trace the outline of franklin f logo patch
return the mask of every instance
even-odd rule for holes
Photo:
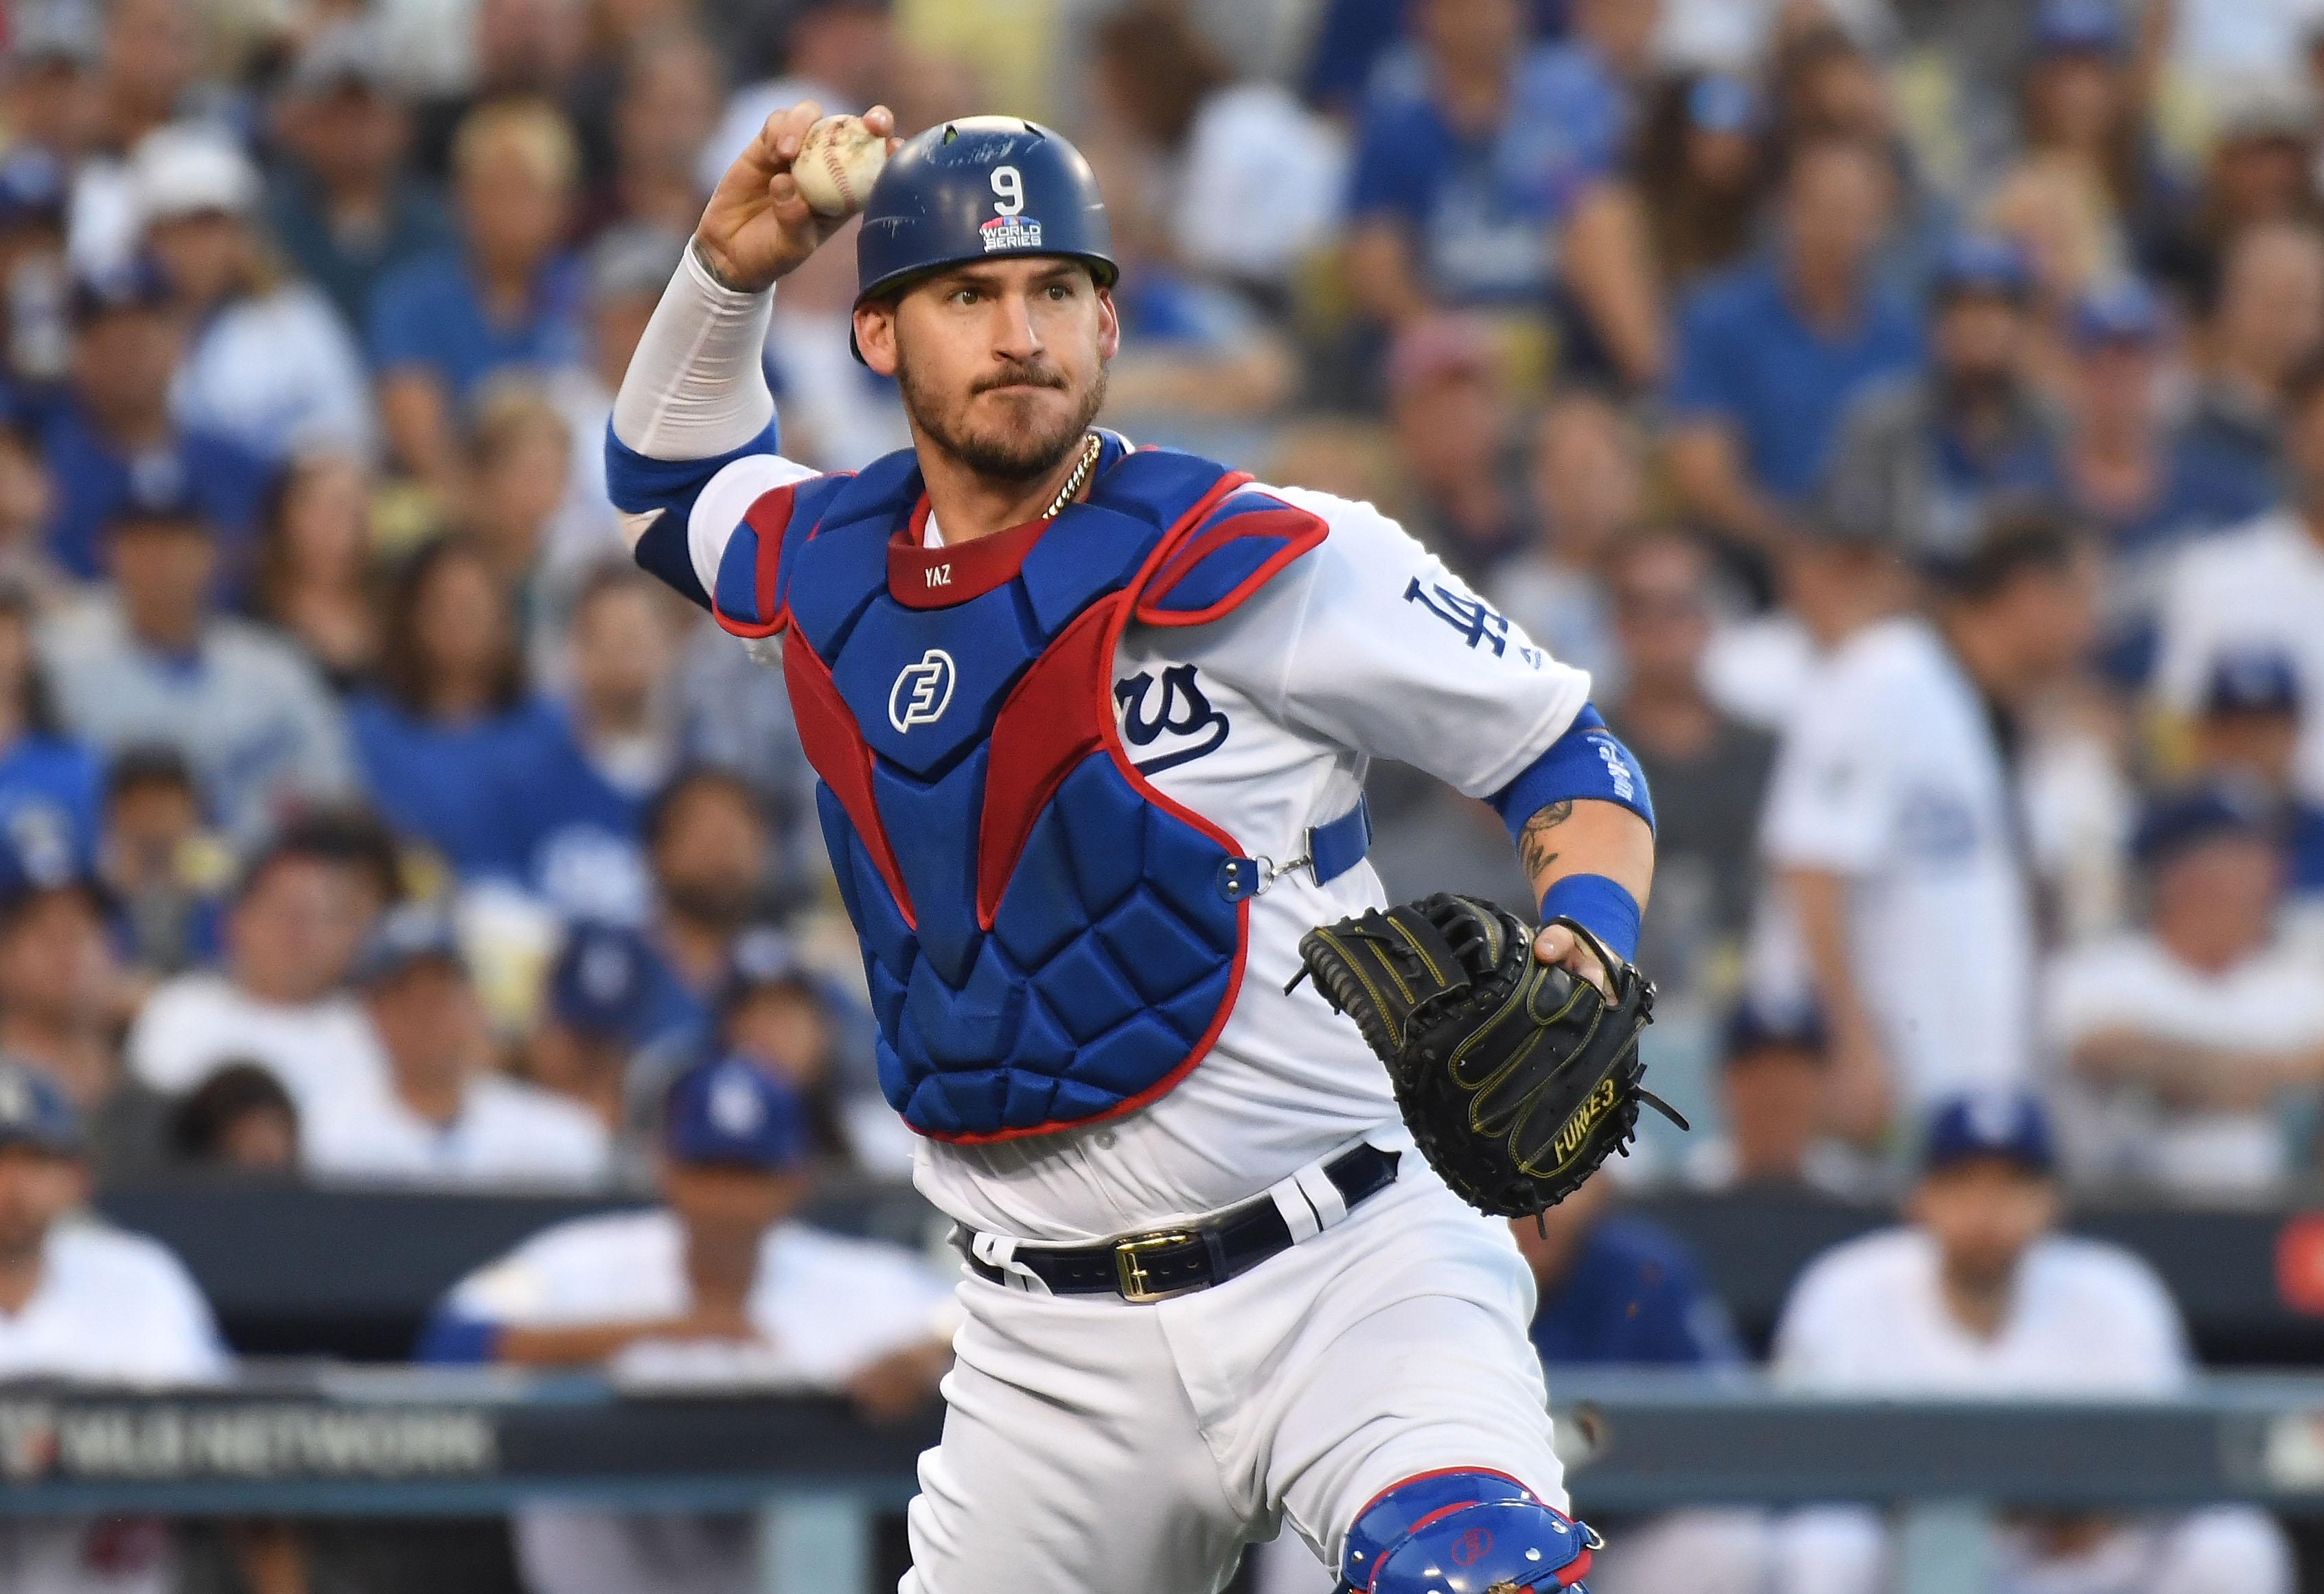
[[[898,676],[890,694],[889,716],[892,727],[901,734],[916,724],[934,723],[944,714],[952,696],[957,673],[952,657],[942,649],[930,648],[918,661],[907,666]]]

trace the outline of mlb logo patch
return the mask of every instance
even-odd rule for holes
[[[1024,250],[1037,250],[1042,247],[1042,226],[1038,220],[1026,216],[995,216],[981,225],[980,231],[985,253]]]

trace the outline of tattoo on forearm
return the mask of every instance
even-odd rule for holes
[[[1550,845],[1550,833],[1571,817],[1573,811],[1573,800],[1563,799],[1541,808],[1530,817],[1521,829],[1518,843],[1521,861],[1529,880],[1535,880],[1556,861],[1559,855]]]
[[[689,247],[697,264],[715,284],[727,291],[738,293],[747,291],[744,288],[730,280],[711,258],[699,238],[690,240]]]

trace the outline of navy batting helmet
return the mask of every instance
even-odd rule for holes
[[[1063,255],[1088,263],[1100,284],[1110,287],[1117,276],[1105,207],[1090,165],[1068,140],[1040,124],[1013,117],[979,116],[945,122],[908,140],[888,160],[868,197],[858,242],[859,289],[856,304],[898,289],[916,276],[942,268],[990,258],[1022,255]]]

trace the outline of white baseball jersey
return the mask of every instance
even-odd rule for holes
[[[2213,668],[2223,653],[2260,651],[2281,653],[2291,660],[2301,687],[2301,716],[2294,779],[2302,797],[2324,803],[2324,545],[2296,511],[2284,509],[2246,527],[2195,544],[2177,560],[2162,614],[2155,686],[2166,705],[2188,715],[2199,711]]]
[[[1773,1360],[1777,1377],[1794,1387],[1832,1394],[1949,1394],[1967,1396],[2158,1395],[2170,1392],[2188,1376],[2189,1356],[2175,1305],[2148,1265],[2119,1247],[2075,1237],[2051,1234],[2037,1240],[2021,1261],[2002,1328],[1991,1340],[1978,1338],[1953,1316],[1943,1301],[1937,1245],[1922,1229],[1899,1227],[1848,1241],[1816,1260],[1796,1284],[1778,1322]]]
[[[214,1382],[225,1377],[229,1361],[204,1298],[176,1257],[150,1239],[69,1221],[52,1230],[45,1242],[40,1284],[21,1313],[0,1315],[0,1379],[42,1377],[97,1384],[156,1387]],[[150,1518],[107,1517],[68,1520],[0,1519],[0,1586],[14,1594],[161,1594],[174,1584],[174,1561],[167,1527]]]
[[[1769,788],[1763,835],[1773,865],[1830,871],[1849,880],[1849,947],[1860,996],[1879,1028],[1901,1090],[1915,1103],[1966,1090],[2018,1086],[2030,1075],[2034,935],[2015,793],[1978,694],[1928,622],[1905,617],[1868,627],[1842,644],[1819,670],[1787,728]]]
[[[625,1352],[614,1369],[649,1378],[730,1384],[736,1377],[831,1389],[885,1355],[950,1332],[957,1315],[949,1282],[898,1248],[838,1237],[786,1222],[766,1235],[747,1311],[766,1342],[758,1346],[641,1341]],[[456,1287],[450,1310],[480,1322],[541,1327],[669,1318],[689,1309],[681,1227],[672,1212],[659,1210],[582,1219],[550,1229]],[[749,1521],[690,1515],[617,1515],[576,1507],[532,1506],[516,1514],[516,1543],[527,1585],[538,1594],[741,1594],[753,1584],[754,1543]]]
[[[1371,756],[1413,763],[1473,797],[1500,791],[1565,733],[1590,696],[1590,677],[1553,659],[1372,506],[1297,488],[1262,490],[1326,521],[1329,536],[1224,620],[1194,628],[1130,627],[1116,652],[1115,706],[1129,755],[1166,795],[1220,826],[1250,855],[1283,863],[1302,854],[1305,830],[1354,806]],[[1353,1029],[1307,985],[1286,997],[1300,936],[1315,925],[1386,901],[1374,871],[1363,865],[1319,888],[1303,870],[1284,876],[1251,903],[1248,964],[1234,1009],[1211,1053],[1154,1105],[1118,1120],[992,1145],[919,1144],[915,1180],[938,1207],[973,1228],[1042,1242],[1077,1241],[1161,1226],[1244,1200],[1327,1151],[1397,1119],[1384,1072]],[[730,463],[698,497],[689,526],[692,562],[707,588],[742,514],[763,493],[816,474],[795,462],[761,455]]]
[[[2314,961],[2283,945],[2273,946],[2214,975],[2182,963],[2151,935],[2118,936],[2069,952],[2053,963],[2045,986],[2045,1016],[2049,1039],[2062,1063],[2092,1034],[2117,1028],[2224,1053],[2286,1053],[2324,1046],[2324,981]],[[2245,1111],[2171,1109],[2134,1086],[2109,1090],[2092,1082],[2074,1090],[2080,1155],[2099,1178],[2144,1180],[2188,1195],[2266,1194],[2274,1190],[2291,1171],[2286,1127],[2270,1108]]]
[[[578,1104],[540,1087],[488,1073],[468,1083],[458,1115],[447,1125],[421,1119],[384,1081],[333,1094],[302,1124],[303,1162],[309,1172],[324,1178],[466,1187],[497,1184],[586,1186],[604,1183],[612,1169],[611,1137],[601,1122]]]
[[[844,1238],[796,1223],[780,1223],[765,1235],[746,1312],[768,1342],[746,1369],[761,1378],[836,1388],[857,1370],[893,1351],[950,1331],[954,1318],[951,1284],[911,1254],[890,1245]],[[690,1310],[690,1293],[684,1272],[682,1228],[673,1212],[659,1209],[574,1220],[549,1229],[457,1285],[447,1304],[460,1317],[497,1324],[543,1327],[671,1318]],[[672,1347],[673,1360],[649,1345],[636,1352],[641,1367],[673,1367],[685,1354]]]
[[[124,1052],[130,1070],[148,1085],[171,1093],[190,1092],[218,1068],[235,1061],[256,1062],[275,1075],[290,1095],[303,1120],[311,1117],[346,1092],[380,1087],[387,1066],[358,1002],[339,992],[306,1004],[276,1004],[253,997],[221,974],[191,971],[163,982],[144,1003],[129,1032]]]
[[[1868,1235],[1827,1252],[1797,1282],[1777,1325],[1773,1361],[1776,1377],[1798,1388],[1830,1395],[2016,1398],[2164,1396],[2179,1389],[2192,1371],[2180,1317],[2160,1280],[2144,1262],[2114,1245],[2056,1234],[2039,1239],[2020,1261],[2006,1316],[1992,1339],[1979,1339],[1950,1314],[1942,1299],[1938,1249],[1924,1230],[1904,1227]],[[2070,1555],[2057,1555],[2039,1536],[2011,1531],[1998,1535],[1994,1594],[2292,1594],[2292,1564],[2281,1530],[2260,1511],[2219,1506],[2180,1516],[2128,1520]],[[1882,1518],[1867,1506],[1836,1506],[1805,1509],[1781,1519],[1772,1531],[1773,1587],[1803,1594],[1874,1594],[1891,1586],[1884,1568],[1894,1558]]]

